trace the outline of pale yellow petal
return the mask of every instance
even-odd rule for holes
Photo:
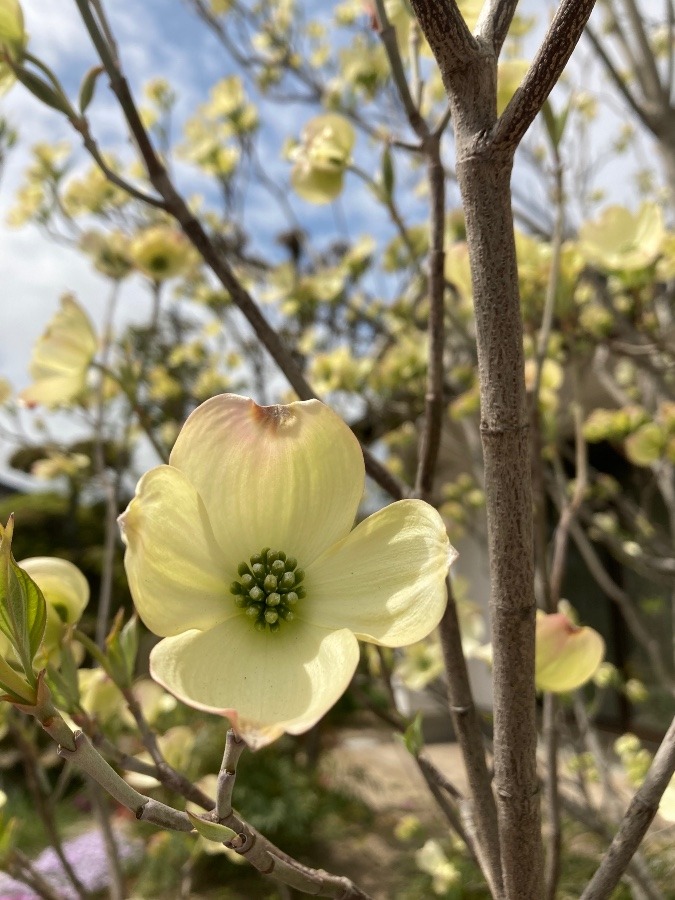
[[[214,539],[206,510],[198,494],[182,472],[170,466],[160,466],[145,474],[139,482],[134,499],[119,520],[126,546],[125,566],[131,592],[138,613],[149,629],[162,636],[173,635],[192,628],[208,628],[239,612],[229,591],[229,584],[237,577],[236,568],[228,568]]]
[[[190,415],[177,440],[169,462],[186,474],[204,501],[215,536],[225,555],[236,566],[266,546],[295,557],[303,569],[329,546],[347,534],[351,528],[363,491],[365,474],[362,451],[351,431],[331,409],[315,399],[283,406],[260,407],[248,398],[225,394],[209,399]]]
[[[547,615],[538,615],[536,625],[535,681],[538,690],[559,693],[571,691],[580,687],[592,678],[604,657],[605,645],[601,636],[593,628],[576,626],[564,615],[559,612]]]
[[[328,632],[297,620],[284,624],[277,634],[256,631],[244,614],[205,632],[193,631],[161,641],[152,651],[150,660],[151,676],[182,701],[193,707],[228,717],[236,730],[254,750],[269,743],[284,732],[299,733],[306,731],[336,702],[348,686],[359,659],[358,643],[349,631]]]
[[[331,548],[307,569],[305,581],[307,596],[298,606],[297,615],[325,628],[350,628],[359,638],[388,646],[403,646],[420,640],[431,632],[440,621],[447,599],[445,580],[448,567],[457,554],[449,543],[443,520],[431,506],[419,500],[403,500],[388,506],[361,522],[350,535]]]
[[[17,564],[30,575],[41,590],[48,605],[55,609],[61,619],[70,624],[79,620],[89,600],[89,585],[83,573],[72,563],[65,559],[50,557],[33,557],[21,561]]]
[[[29,369],[34,383],[19,394],[19,399],[27,405],[39,404],[48,407],[71,403],[85,387],[87,371],[97,349],[97,339],[89,318],[73,297],[67,295],[62,297],[60,308],[48,324],[46,329],[34,346]]]

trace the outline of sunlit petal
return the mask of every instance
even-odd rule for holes
[[[85,386],[87,371],[97,349],[97,339],[89,318],[72,296],[66,294],[61,300],[61,306],[34,347],[29,370],[34,383],[19,394],[20,400],[29,406],[39,404],[49,407],[70,403],[81,393]]]
[[[358,442],[344,422],[324,404],[314,400],[282,406],[261,407],[248,398],[225,394],[203,403],[188,419],[175,444],[169,462],[187,475],[205,503],[214,534],[224,552],[235,565],[267,546],[296,557],[304,568],[330,545],[349,533],[362,495],[365,475],[362,453]]]
[[[549,615],[538,614],[536,625],[535,681],[538,690],[562,693],[577,689],[590,680],[598,668],[604,657],[605,645],[601,636],[593,628],[576,626],[564,614],[554,613]]]
[[[135,497],[119,520],[126,545],[125,564],[129,584],[136,608],[148,628],[162,636],[173,635],[189,629],[210,627],[239,612],[229,591],[229,584],[236,576],[236,562],[229,569],[213,536],[205,507],[196,491],[182,472],[170,466],[160,466],[150,471],[140,480]]]
[[[349,631],[326,632],[307,623],[295,621],[275,634],[257,632],[244,614],[206,632],[190,631],[180,636],[163,640],[153,649],[150,664],[153,678],[180,699],[194,707],[227,716],[236,730],[255,749],[271,742],[283,732],[299,733],[307,730],[336,702],[348,685],[358,662],[358,643]]]
[[[307,569],[305,580],[307,596],[298,609],[298,616],[326,628],[350,628],[362,639],[390,646],[401,646],[416,642],[430,633],[440,620],[447,601],[445,582],[447,570],[456,553],[449,543],[442,519],[432,507],[422,501],[404,500],[386,507],[363,521],[347,537],[331,548]]]

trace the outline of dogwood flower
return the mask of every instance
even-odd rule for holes
[[[593,629],[587,626],[577,626],[563,613],[545,614],[538,611],[536,626],[535,682],[538,690],[556,693],[563,693],[577,689],[590,680],[602,662],[605,654],[605,645],[601,636]]]
[[[225,394],[209,399],[191,414],[178,437],[168,463],[144,474],[120,523],[126,545],[125,565],[135,606],[146,625],[163,638],[150,653],[151,677],[188,705],[228,717],[237,733],[256,749],[287,733],[306,732],[338,699],[349,684],[359,658],[358,639],[394,648],[419,641],[438,624],[446,604],[445,575],[454,555],[441,518],[433,508],[418,500],[399,501],[373,514],[350,531],[363,493],[365,472],[361,448],[346,424],[326,406],[317,400],[263,407],[248,398]]]
[[[163,225],[156,225],[139,232],[129,244],[129,255],[139,271],[154,281],[158,282],[185,274],[192,264],[194,257],[191,245],[183,233],[169,226]]]
[[[61,297],[61,307],[49,323],[45,331],[34,346],[29,371],[34,383],[20,393],[19,399],[28,406],[43,405],[48,408],[70,403],[83,391],[89,366],[97,351],[97,339],[89,318],[71,294]]]
[[[291,156],[295,163],[291,175],[291,183],[298,195],[307,201],[316,204],[323,204],[331,202],[341,193],[345,171],[350,161],[355,139],[354,129],[347,119],[337,113],[327,113],[311,120],[303,129],[300,143],[291,151]]]
[[[618,271],[631,272],[643,269],[655,262],[661,251],[666,233],[661,209],[655,203],[644,203],[635,214],[620,206],[608,206],[597,219],[583,224],[579,233],[579,248],[589,262],[605,271]]]

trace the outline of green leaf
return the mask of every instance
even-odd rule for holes
[[[402,737],[405,747],[412,756],[418,756],[424,746],[424,740],[422,730],[423,715],[420,711],[406,729]]]
[[[76,711],[80,704],[80,695],[78,675],[78,666],[72,652],[72,646],[70,640],[66,640],[61,647],[59,668],[57,669],[49,664],[47,668],[47,675],[48,685],[54,697],[57,707],[71,714]]]
[[[79,99],[79,110],[84,115],[93,98],[98,78],[104,71],[103,66],[99,65],[91,68],[86,74],[80,86]]]
[[[40,589],[27,573],[16,564],[11,553],[11,545],[13,533],[13,516],[1,533],[2,537],[0,544],[0,629],[8,638],[17,654],[26,675],[30,681],[33,677],[32,663],[43,639],[47,616],[45,599]]]
[[[122,628],[123,611],[120,610],[106,639],[106,647],[108,663],[114,680],[117,684],[123,687],[130,687],[133,680],[139,639],[138,622],[136,615],[132,617],[126,625]]]
[[[231,828],[215,822],[209,822],[187,811],[189,819],[199,834],[207,840],[218,843],[224,843],[230,841],[238,833]]]
[[[35,691],[21,675],[17,672],[0,656],[0,691],[5,695],[4,699],[14,702],[31,705],[36,702]]]
[[[68,118],[73,119],[77,118],[73,109],[64,94],[57,90],[37,75],[23,67],[16,67],[15,72],[17,79],[35,96],[45,104],[65,114]]]
[[[384,197],[388,200],[392,198],[395,186],[395,174],[390,146],[385,145],[382,155],[381,164],[381,185]]]
[[[542,114],[547,134],[553,148],[557,149],[560,145],[567,122],[571,105],[569,101],[560,113],[556,115],[550,102],[546,100],[543,105],[542,110]]]

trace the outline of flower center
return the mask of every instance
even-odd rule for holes
[[[253,622],[255,628],[261,632],[268,628],[272,632],[278,631],[282,621],[290,622],[294,617],[294,608],[298,601],[305,596],[305,589],[301,584],[305,575],[304,570],[297,568],[298,562],[294,557],[287,556],[284,552],[263,548],[260,553],[252,555],[249,563],[243,562],[238,566],[239,581],[231,582],[230,591],[235,597],[235,604],[246,612]]]

